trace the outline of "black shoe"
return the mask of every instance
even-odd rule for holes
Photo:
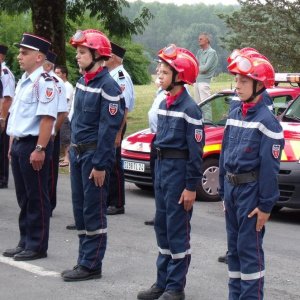
[[[219,256],[218,258],[218,262],[219,262],[223,263],[228,264],[228,258],[227,253],[223,256]]]
[[[74,224],[70,224],[66,226],[66,229],[71,230],[76,230],[76,225]]]
[[[8,257],[15,257],[13,256],[23,251],[24,250],[23,248],[18,246],[18,247],[12,249],[8,249],[3,252],[3,256]]]
[[[72,271],[77,269],[79,266],[80,265],[76,265],[72,268],[74,269],[68,269],[61,272],[61,275],[62,277],[66,274]]]
[[[154,223],[155,219],[154,218],[151,220],[146,220],[144,223],[145,225],[154,226]]]
[[[0,182],[0,189],[8,188],[8,184],[4,182]]]
[[[120,207],[110,206],[108,206],[107,211],[107,215],[108,215],[124,214],[125,213],[125,209],[124,206]]]
[[[152,300],[157,299],[164,293],[164,289],[162,289],[156,286],[156,284],[153,284],[150,289],[140,291],[137,296],[137,299],[142,300]]]
[[[158,299],[159,300],[183,300],[185,299],[185,295],[184,291],[179,292],[175,291],[168,290],[164,292]]]
[[[37,252],[29,250],[23,250],[23,251],[15,255],[14,256],[14,260],[19,261],[26,261],[39,259],[47,257],[47,252]]]
[[[86,280],[102,278],[100,277],[102,276],[101,269],[95,270],[91,270],[83,266],[79,266],[75,268],[75,269],[65,273],[64,274],[62,277],[64,281],[70,282],[75,281],[82,281]]]

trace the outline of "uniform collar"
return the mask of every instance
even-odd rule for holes
[[[25,72],[22,76],[22,81],[28,80],[32,80],[30,81],[34,82],[39,78],[42,73],[46,73],[45,72],[43,68],[43,66],[41,66],[39,67],[29,75],[27,77],[27,73]]]

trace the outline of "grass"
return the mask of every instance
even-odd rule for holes
[[[148,127],[148,112],[152,104],[153,100],[155,96],[156,88],[154,82],[149,83],[151,84],[146,85],[134,86],[135,92],[135,106],[133,111],[128,114],[128,120],[127,125],[126,136],[137,131]],[[212,94],[224,89],[230,89],[233,85],[233,76],[228,74],[223,73],[213,78],[211,84],[211,90]],[[193,86],[189,86],[189,91],[193,97],[194,91]]]

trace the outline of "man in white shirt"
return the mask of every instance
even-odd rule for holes
[[[6,133],[6,129],[8,117],[8,111],[11,105],[14,96],[15,90],[15,80],[14,76],[10,70],[5,63],[5,59],[8,48],[4,45],[0,45],[0,73],[3,92],[0,96],[0,189],[6,188],[8,187],[9,169],[8,151],[9,147],[9,137]]]

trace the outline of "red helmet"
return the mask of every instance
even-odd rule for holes
[[[193,54],[188,50],[184,48],[180,48],[173,44],[162,49],[158,53],[158,57],[169,65],[178,72],[178,79],[181,81],[191,85],[195,82],[199,72],[199,64],[197,60]]]
[[[96,50],[99,55],[102,56],[107,57],[111,57],[111,45],[109,39],[101,32],[97,30],[91,29],[86,29],[88,30],[80,31],[82,30],[77,30],[76,32],[70,40],[71,45],[76,48],[78,45],[83,46]]]
[[[240,50],[234,50],[232,54],[229,56],[228,60],[229,64],[227,68],[233,74],[239,74],[244,75],[253,79],[254,80],[262,82],[264,84],[265,88],[269,88],[274,86],[275,80],[275,73],[272,65],[268,59],[263,55],[256,50],[252,48],[244,48]]]

